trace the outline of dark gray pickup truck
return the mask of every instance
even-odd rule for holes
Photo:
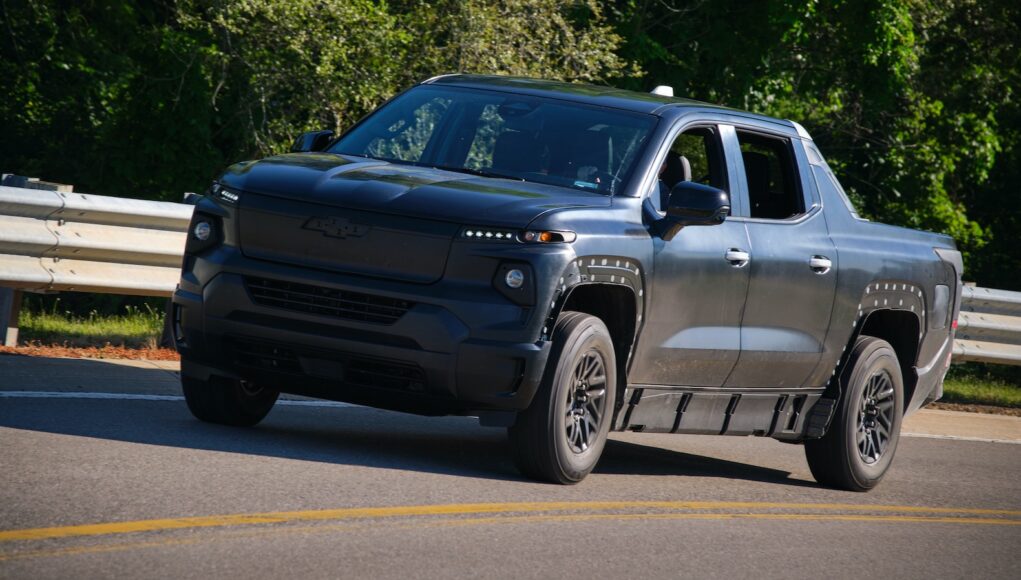
[[[291,153],[231,166],[196,206],[172,311],[187,406],[199,420],[253,426],[268,413],[281,391],[415,413],[476,415],[484,425],[507,426],[518,468],[531,477],[562,483],[579,482],[595,467],[610,430],[760,436],[804,444],[811,471],[822,484],[856,490],[873,488],[887,471],[897,446],[902,417],[941,396],[961,294],[962,259],[949,237],[880,224],[860,218],[807,132],[795,123],[671,97],[527,79],[455,75],[431,79],[400,94],[339,137],[323,131],[301,136]]]

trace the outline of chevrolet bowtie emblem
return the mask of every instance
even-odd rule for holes
[[[345,218],[341,217],[317,217],[315,216],[308,219],[302,227],[304,229],[321,232],[326,236],[344,239],[350,237],[362,237],[371,229],[368,225],[356,224]]]

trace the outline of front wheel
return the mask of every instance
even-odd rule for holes
[[[235,426],[253,426],[260,422],[271,410],[279,395],[278,391],[258,386],[250,382],[211,375],[207,381],[189,377],[181,376],[182,388],[188,408],[196,418],[207,422]]]
[[[613,344],[606,326],[599,318],[579,312],[563,312],[559,318],[553,334],[553,347],[542,382],[529,408],[519,414],[509,433],[516,465],[524,475],[537,479],[564,484],[574,484],[584,479],[597,463],[605,445],[615,401],[616,370]]]
[[[866,336],[858,338],[841,379],[842,393],[832,425],[822,438],[805,442],[806,456],[812,473],[818,482],[833,487],[854,491],[866,491],[876,486],[885,474],[891,464],[899,439],[904,403],[904,390],[901,370],[894,350],[886,341]]]

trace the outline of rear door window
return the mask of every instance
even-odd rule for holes
[[[754,218],[782,220],[797,217],[805,212],[805,205],[790,139],[745,131],[736,130],[740,147],[750,205],[750,216]]]

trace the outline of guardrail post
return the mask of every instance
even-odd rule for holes
[[[22,291],[9,288],[0,288],[0,333],[2,333],[4,346],[17,346],[18,332],[19,330],[18,323],[22,299]]]

